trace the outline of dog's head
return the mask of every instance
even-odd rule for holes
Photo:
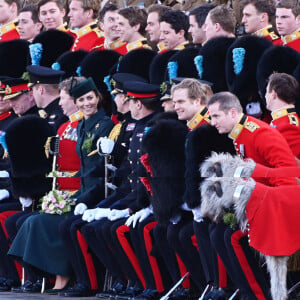
[[[200,167],[200,173],[202,177],[248,177],[252,174],[256,164],[251,159],[247,160],[243,160],[238,156],[233,156],[227,153],[222,153],[218,154],[212,151],[212,155],[203,162]]]
[[[227,194],[228,186],[233,186],[235,180],[234,178],[216,177],[210,177],[205,179],[202,183],[200,187],[202,200],[201,205],[201,212],[204,217],[207,217],[216,222],[217,222],[221,219],[225,212],[229,210],[234,204],[232,194],[228,193]]]

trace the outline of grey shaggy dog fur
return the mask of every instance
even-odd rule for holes
[[[202,196],[201,213],[214,221],[220,220],[224,213],[224,209],[229,208],[233,206],[237,220],[242,231],[246,231],[248,222],[246,218],[246,206],[255,187],[256,183],[252,178],[245,179],[241,178],[219,177],[220,178],[212,177],[204,180],[200,187]],[[286,277],[287,275],[287,264],[288,256],[270,256],[264,255],[270,275],[271,287],[271,293],[273,300],[283,300],[287,299]],[[241,192],[239,198],[233,196],[238,186],[242,186]]]
[[[252,174],[256,164],[252,159],[243,160],[238,156],[232,156],[231,154],[225,153],[218,154],[212,151],[212,155],[203,162],[200,167],[200,173],[202,177],[235,177],[235,172],[238,168],[242,168],[240,175],[240,177],[250,177]]]

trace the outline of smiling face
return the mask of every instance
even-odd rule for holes
[[[111,41],[115,40],[120,37],[120,35],[117,29],[118,25],[118,19],[119,15],[118,15],[117,11],[107,11],[104,16],[103,21],[104,22],[100,22],[100,26],[101,28],[104,32],[106,38],[108,37]]]
[[[83,95],[75,100],[75,103],[78,108],[83,114],[85,119],[87,119],[94,115],[98,110],[98,108],[99,98],[94,91],[91,91]]]
[[[39,18],[46,30],[52,29],[56,29],[57,28],[63,24],[63,19],[65,15],[65,10],[60,10],[60,9],[55,2],[48,2],[46,3],[40,7],[39,14]]]
[[[165,47],[170,50],[175,48],[177,45],[181,43],[182,36],[183,34],[183,30],[180,30],[177,34],[175,31],[171,26],[172,25],[168,23],[163,21],[164,22],[160,22],[160,40],[164,42]]]
[[[179,120],[184,120],[188,121],[192,119],[193,117],[198,111],[200,107],[200,99],[196,99],[194,100],[189,98],[188,95],[188,89],[184,88],[180,88],[180,89],[175,90],[172,96],[173,105],[176,112]]]
[[[121,40],[128,43],[132,42],[132,37],[134,36],[135,32],[135,27],[137,26],[132,26],[129,24],[129,20],[125,18],[121,15],[118,15],[118,23],[117,30]]]

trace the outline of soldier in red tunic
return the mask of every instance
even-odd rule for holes
[[[282,41],[284,46],[290,47],[300,52],[300,41],[299,20],[298,22],[300,11],[300,7],[298,1],[294,0],[282,0],[277,4],[276,9],[276,27],[278,32],[281,36]]]
[[[300,121],[299,117],[296,112],[294,104],[297,96],[299,92],[299,85],[297,80],[293,76],[283,73],[274,73],[269,78],[269,82],[267,87],[265,96],[267,105],[267,109],[271,111],[272,120],[271,125],[279,131],[284,137],[292,150],[294,155],[300,160]]]
[[[243,11],[243,15],[242,22],[244,25],[246,33],[252,34],[256,36],[265,38],[271,41],[275,45],[282,45],[282,41],[278,35],[274,31],[271,24],[272,20],[275,15],[275,4],[273,0],[242,0]]]
[[[18,0],[14,1],[7,0],[1,0],[0,3],[0,41],[7,41],[15,39],[19,39],[20,37],[19,33],[17,29],[17,25],[18,19],[17,21],[18,10],[20,7],[20,3]]]
[[[103,33],[98,26],[96,19],[98,15],[99,7],[98,1],[94,0],[83,1],[81,0],[72,0],[69,5],[69,11],[68,16],[70,19],[70,26],[72,30],[76,35],[76,39],[72,48],[72,51],[76,51],[80,49],[88,51],[96,47],[103,47],[104,43],[104,37]]]
[[[230,93],[226,92],[216,93],[209,101],[208,106],[211,118],[211,124],[216,127],[219,133],[229,133],[229,137],[232,139],[238,155],[244,158],[251,158],[256,162],[266,166],[275,168],[291,166],[297,166],[293,153],[285,140],[281,134],[265,123],[255,118],[243,114],[241,105],[237,97]],[[236,286],[240,289],[241,295],[251,297],[254,299],[266,299],[268,294],[268,288],[260,268],[250,251],[248,251],[247,236],[238,230],[232,229],[228,226],[221,223],[216,225],[215,229],[211,234],[212,241],[218,253],[222,259]],[[258,178],[261,182],[271,186],[288,185],[296,185],[295,178],[271,177],[273,178]]]

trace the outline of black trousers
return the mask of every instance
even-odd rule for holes
[[[229,226],[219,223],[213,229],[210,233],[210,237],[213,245],[223,262],[229,275],[233,281],[236,287],[240,289],[240,295],[245,299],[257,299],[263,297],[270,300],[268,280],[266,276],[266,272],[261,266],[259,259],[259,254],[254,252],[248,245],[247,236],[241,235],[239,230],[232,230]]]

